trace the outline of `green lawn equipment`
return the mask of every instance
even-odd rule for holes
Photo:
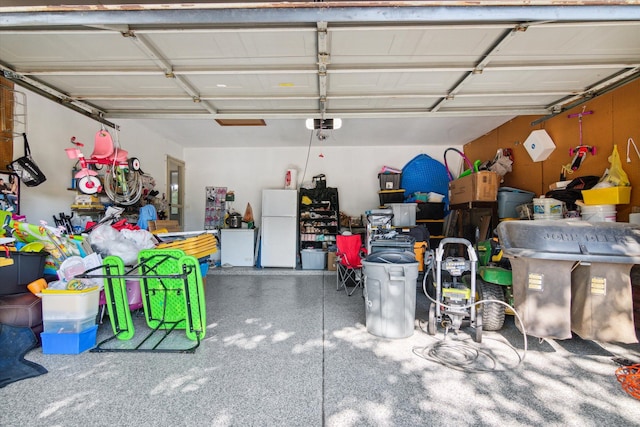
[[[463,321],[469,319],[470,326],[475,328],[475,341],[479,343],[482,338],[482,309],[476,309],[476,272],[478,261],[476,252],[468,240],[461,238],[443,238],[435,252],[435,296],[430,306],[427,328],[427,332],[431,335],[435,335],[438,323],[445,327],[445,335],[451,328],[457,333]],[[450,244],[463,245],[467,248],[467,257],[449,256],[444,259],[445,246]],[[467,271],[471,273],[468,280],[461,280]]]
[[[479,262],[477,284],[477,296],[478,300],[496,300],[507,303],[513,307],[512,284],[512,273],[507,259],[502,260],[502,251],[497,239],[495,238],[477,243],[478,258]],[[491,303],[483,303],[482,322],[484,330],[491,331],[499,330],[503,327],[505,319],[505,313],[510,314],[503,304]]]

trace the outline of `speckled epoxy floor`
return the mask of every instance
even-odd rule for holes
[[[26,358],[47,368],[50,373],[14,383],[0,390],[0,426],[341,426],[486,425],[636,425],[640,415],[640,402],[623,392],[615,377],[614,355],[640,358],[639,344],[623,345],[597,343],[576,338],[563,341],[530,339],[525,361],[514,369],[523,350],[523,340],[510,319],[501,332],[485,332],[480,348],[494,356],[499,372],[472,374],[450,369],[423,357],[423,349],[444,338],[440,330],[434,338],[421,331],[429,303],[418,289],[415,332],[410,338],[384,339],[366,332],[364,301],[359,290],[351,297],[335,290],[335,275],[331,272],[230,271],[209,273],[206,288],[208,329],[204,340],[194,354],[156,353],[84,353],[77,355],[43,355],[40,348],[27,353]],[[446,339],[470,341],[466,330]],[[99,329],[100,338],[110,335],[107,321]],[[137,334],[146,332],[143,322],[137,318]],[[180,344],[181,336],[175,335],[174,344]]]

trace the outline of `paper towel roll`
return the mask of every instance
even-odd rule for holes
[[[291,189],[296,190],[297,188],[297,170],[295,169],[287,169],[287,170],[285,174],[285,184],[284,189]]]
[[[636,224],[640,225],[640,213],[630,213],[629,216],[629,223]]]

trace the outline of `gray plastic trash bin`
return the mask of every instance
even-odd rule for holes
[[[630,343],[637,342],[634,324],[630,272],[633,265],[640,263],[640,227],[632,224],[605,222],[594,223],[565,220],[507,221],[499,224],[498,233],[505,256],[510,258],[513,272],[513,291],[515,307],[522,319],[528,334],[543,338],[571,338],[571,330],[584,339]]]
[[[418,262],[416,262],[414,252],[387,251],[373,253],[363,260],[364,292],[366,315],[366,327],[368,332],[379,337],[390,338],[405,338],[414,334],[417,278],[418,274]]]

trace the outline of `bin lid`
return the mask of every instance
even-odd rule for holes
[[[401,264],[416,263],[415,252],[403,251],[404,252],[396,251],[379,251],[371,254],[364,259],[365,262],[377,263],[394,264]]]
[[[555,260],[613,263],[625,263],[636,264],[640,263],[640,226],[628,223],[608,222],[598,222],[592,223],[584,221],[558,220],[536,220],[532,221],[506,221],[499,224],[497,230],[501,245],[505,256],[512,258],[533,258]]]
[[[499,193],[504,192],[518,193],[535,195],[535,193],[525,190],[515,188],[511,187],[499,187],[498,190]]]
[[[378,236],[371,241],[372,246],[376,244],[383,245],[396,246],[405,245],[413,247],[416,240],[413,236],[408,235],[404,234],[395,234],[391,237],[387,237],[384,235]]]

